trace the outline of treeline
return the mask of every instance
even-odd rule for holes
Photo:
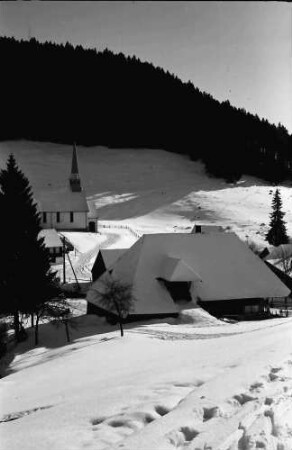
[[[17,41],[12,38],[1,37],[0,42],[2,88],[1,108],[2,112],[0,140],[24,139],[72,144],[74,140],[81,145],[103,145],[111,147],[158,148],[189,155],[192,160],[202,159],[209,174],[231,181],[238,180],[243,173],[254,175],[276,183],[291,177],[292,157],[292,138],[283,126],[271,124],[266,120],[230,105],[228,101],[221,103],[197,88],[190,82],[184,83],[177,77],[162,69],[141,61],[135,57],[129,57],[106,50],[99,52],[93,49],[84,49],[80,46],[39,43],[34,38],[29,41]]]

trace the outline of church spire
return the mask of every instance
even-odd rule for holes
[[[72,159],[71,170],[70,179],[69,177],[70,188],[72,192],[81,192],[82,188],[81,187],[81,182],[79,176],[78,166],[77,155],[77,151],[76,146],[74,141],[73,148]]]
[[[73,174],[77,174],[78,176],[78,169],[77,154],[76,145],[74,141],[73,146],[72,162],[71,169],[71,175]]]

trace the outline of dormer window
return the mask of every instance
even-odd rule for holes
[[[189,281],[171,282],[166,280],[162,278],[157,278],[158,282],[159,281],[165,286],[172,298],[175,303],[184,303],[188,302],[192,300],[191,293],[190,295],[191,282]]]

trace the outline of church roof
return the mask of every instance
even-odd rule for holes
[[[55,191],[51,190],[39,193],[37,200],[38,208],[40,212],[88,212],[88,207],[87,203],[86,198],[83,192],[72,192],[68,189],[61,189]]]
[[[79,173],[78,169],[77,152],[75,143],[74,142],[73,148],[72,159],[71,170],[71,174],[77,174]]]

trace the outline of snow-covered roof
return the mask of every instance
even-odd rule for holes
[[[271,247],[269,250],[269,254],[264,258],[267,260],[284,260],[292,257],[292,244],[283,244],[276,247]]]
[[[202,281],[200,276],[187,264],[180,258],[176,258],[167,256],[163,262],[161,266],[161,278],[165,279],[165,280],[174,282],[195,281]]]
[[[172,313],[177,312],[182,308],[173,301],[168,291],[163,284],[158,280],[166,266],[166,258],[170,255],[183,263],[177,262],[172,273],[175,273],[175,267],[179,268],[181,278],[193,283],[191,291],[193,301],[189,303],[189,308],[193,307],[198,298],[204,301],[232,300],[254,298],[285,297],[289,295],[290,291],[268,267],[234,233],[218,233],[206,234],[179,233],[143,235],[136,243],[119,258],[113,266],[112,276],[133,285],[134,294],[138,301],[135,304],[135,314],[145,314]],[[102,279],[109,275],[106,273],[93,283],[88,292],[87,300],[98,305],[98,297],[96,292],[100,289]],[[202,282],[198,282],[198,276],[201,278]]]
[[[101,249],[100,252],[101,254],[106,267],[107,268],[111,267],[118,258],[123,254],[124,254],[127,249],[123,248],[125,249]]]
[[[62,247],[62,242],[60,237],[55,229],[45,229],[40,231],[38,237],[41,238],[43,237],[44,239],[44,243],[47,248],[60,247]]]
[[[50,190],[44,192],[40,192],[36,200],[37,202],[39,211],[44,212],[88,212],[88,207],[85,195],[83,192],[72,192],[68,189],[61,189],[56,191]]]

